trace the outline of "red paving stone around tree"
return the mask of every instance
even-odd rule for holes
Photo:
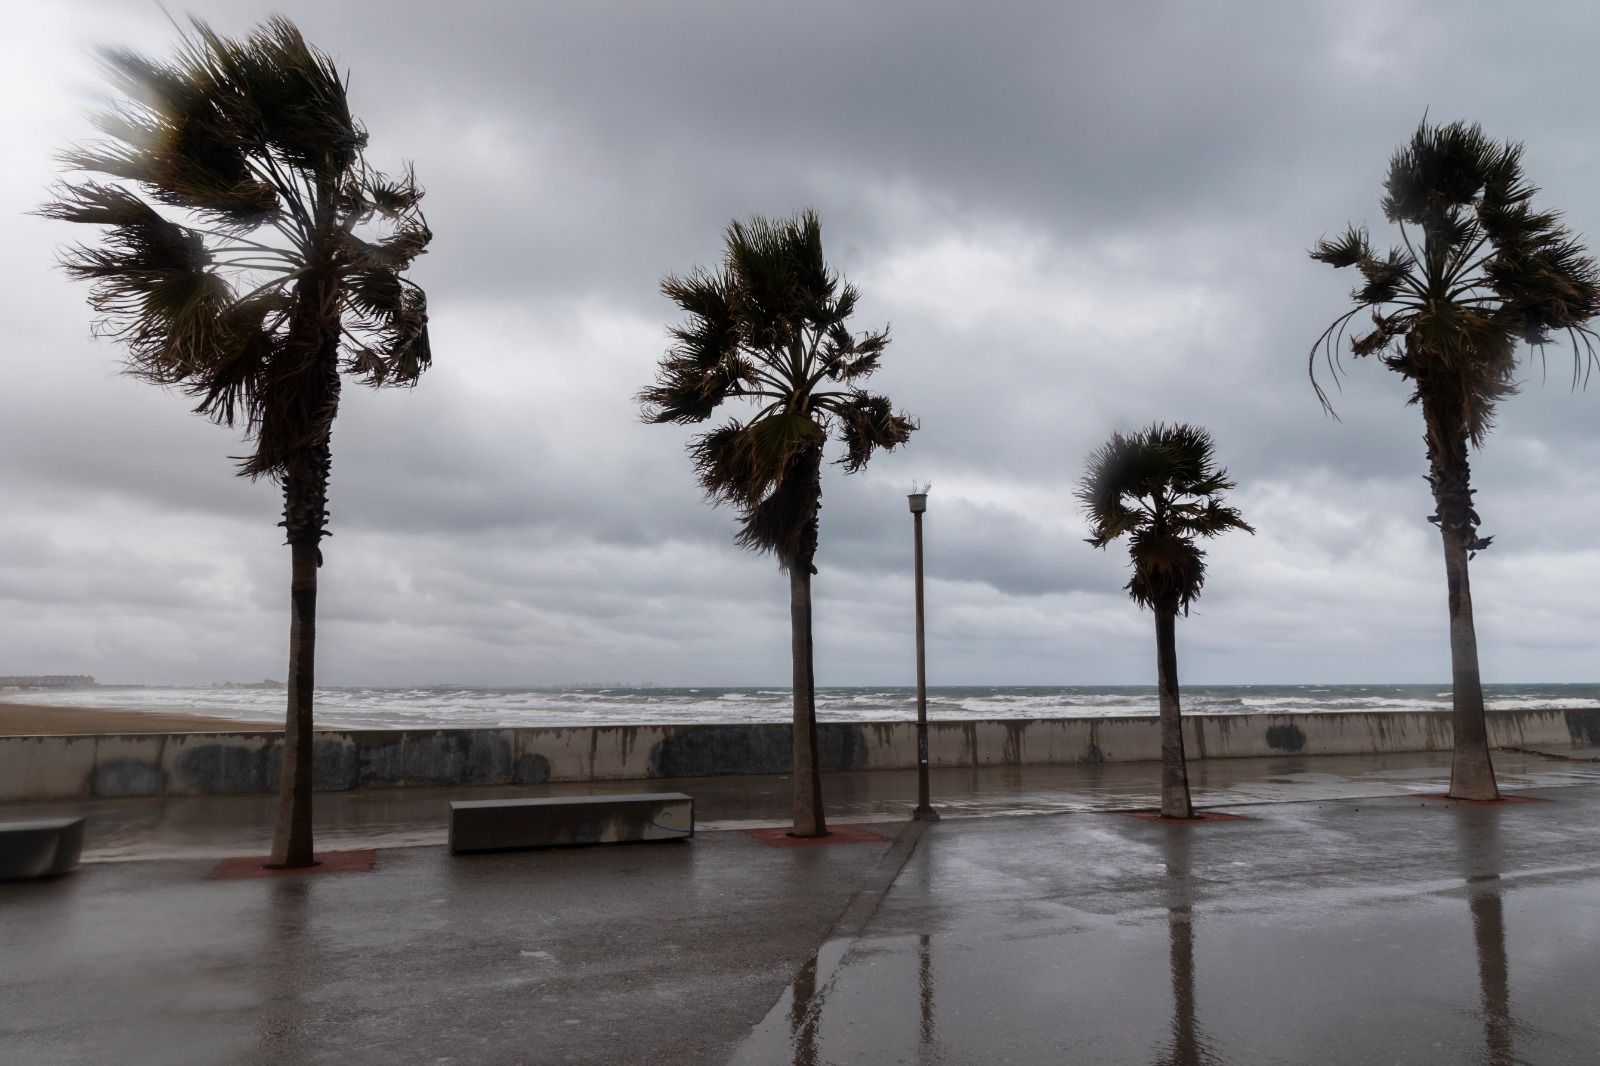
[[[794,837],[788,828],[780,827],[745,829],[745,833],[759,841],[773,847],[787,847],[861,843],[882,843],[890,838],[858,826],[837,825],[832,828],[827,836],[817,837]]]
[[[375,868],[375,849],[361,849],[319,852],[315,853],[316,866],[295,868],[271,868],[264,857],[254,856],[231,858],[220,862],[207,877],[212,880],[229,880],[331,873],[366,872]]]

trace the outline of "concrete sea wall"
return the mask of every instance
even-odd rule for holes
[[[791,729],[774,723],[436,730],[328,731],[315,735],[315,782],[319,792],[385,787],[532,784],[548,782],[788,773]],[[275,792],[282,761],[281,733],[271,732],[0,737],[0,801],[109,797],[241,794]],[[1448,711],[1196,716],[1185,720],[1186,748],[1190,758],[1346,754],[1447,750],[1452,734]],[[1158,719],[1150,717],[931,722],[929,759],[935,767],[1149,761],[1159,759]],[[915,724],[899,723],[825,723],[818,728],[824,770],[898,769],[915,767]],[[1496,746],[1525,747],[1600,743],[1600,709],[1489,712],[1490,741]]]

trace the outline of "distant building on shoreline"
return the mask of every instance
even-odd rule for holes
[[[13,675],[0,677],[0,689],[14,688],[21,689],[67,689],[96,687],[95,677],[86,675]]]

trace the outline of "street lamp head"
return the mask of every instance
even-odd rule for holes
[[[931,484],[918,485],[913,482],[913,491],[908,496],[909,507],[912,514],[921,514],[926,511],[927,497]]]

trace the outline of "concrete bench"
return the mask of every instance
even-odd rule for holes
[[[78,865],[82,850],[84,821],[78,817],[0,822],[0,881],[55,876],[69,872]]]
[[[682,839],[693,836],[693,798],[678,792],[450,802],[449,842],[452,853],[588,844]]]

